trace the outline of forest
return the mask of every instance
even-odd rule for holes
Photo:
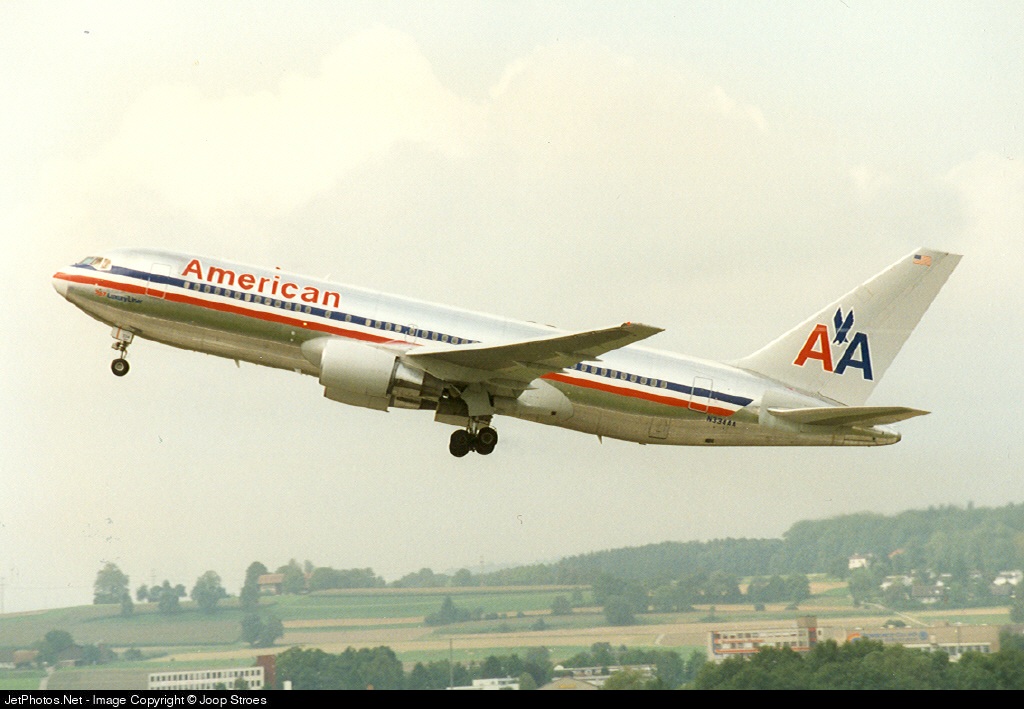
[[[921,571],[965,577],[974,572],[993,577],[1003,570],[1024,568],[1024,504],[1011,504],[997,508],[943,506],[919,511],[906,511],[892,516],[870,513],[851,514],[828,519],[797,522],[778,539],[720,539],[703,542],[665,542],[636,547],[594,552],[565,558],[555,563],[516,567],[472,577],[481,585],[591,584],[604,575],[652,583],[696,573],[718,572],[739,576],[765,576],[824,573],[840,578],[850,577],[849,558],[856,554],[870,558],[874,568],[887,574],[908,574]]]

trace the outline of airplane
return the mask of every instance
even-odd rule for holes
[[[136,336],[172,346],[317,377],[327,399],[386,412],[392,408],[431,411],[435,421],[458,427],[448,442],[453,456],[492,453],[499,439],[493,417],[508,416],[604,437],[646,444],[709,446],[873,446],[893,444],[902,438],[890,425],[929,412],[901,406],[869,406],[864,404],[962,256],[921,247],[749,356],[730,362],[713,362],[635,345],[663,329],[635,322],[574,332],[319,280],[315,278],[198,255],[151,249],[121,248],[90,256],[53,274],[52,284],[60,295],[87,314],[112,327],[113,373],[120,378],[129,372],[128,349]]]

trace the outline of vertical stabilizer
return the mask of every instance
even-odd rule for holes
[[[734,364],[739,367],[777,380],[791,387],[828,398],[846,405],[863,405],[959,261],[960,255],[922,248],[913,252],[763,348]]]

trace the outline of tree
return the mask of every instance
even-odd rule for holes
[[[318,649],[305,650],[296,647],[290,648],[279,655],[276,662],[278,682],[291,681],[296,690],[363,690],[371,687],[377,689],[398,689],[402,687],[404,676],[402,664],[391,649],[383,646],[374,649],[364,648],[357,650],[350,647],[339,655],[332,655]],[[447,686],[447,676],[443,686]]]
[[[272,616],[265,620],[255,613],[251,613],[244,616],[241,622],[241,639],[254,647],[271,647],[276,640],[284,635],[284,627],[280,619]]]
[[[262,621],[259,615],[254,613],[244,615],[241,622],[241,640],[255,647],[262,629]]]
[[[298,594],[306,591],[306,576],[302,568],[294,558],[286,565],[278,568],[276,573],[283,574],[282,588],[282,592],[288,594]]]
[[[179,596],[179,587],[172,587],[167,579],[159,588],[154,589],[150,589],[150,599],[153,600],[154,590],[156,593],[156,600],[159,612],[166,614],[172,614],[180,611]]]
[[[532,676],[537,686],[545,684],[552,678],[553,670],[553,665],[550,659],[550,652],[546,647],[540,646],[527,648],[523,661],[523,669]],[[519,674],[519,672],[509,672],[509,674]]]
[[[275,616],[270,616],[264,623],[257,642],[257,647],[268,647],[273,646],[277,638],[283,637],[284,633],[284,627],[282,621]]]
[[[1019,590],[1010,607],[1010,621],[1017,624],[1024,623],[1024,590]]]
[[[402,588],[434,588],[447,586],[450,579],[446,574],[436,574],[429,568],[424,567],[420,571],[411,573],[404,576],[391,585]]]
[[[445,625],[470,620],[472,614],[468,611],[457,606],[450,596],[446,596],[438,613],[428,615],[424,620],[427,625]]]
[[[129,578],[113,562],[107,562],[103,568],[98,572],[94,585],[94,604],[120,604],[125,595],[130,595],[129,589]]]
[[[196,603],[201,611],[205,613],[213,613],[219,601],[227,596],[225,589],[221,586],[221,579],[217,573],[210,570],[198,578],[191,592],[191,597]]]
[[[559,595],[555,597],[551,607],[551,613],[556,616],[569,615],[573,614],[573,607],[569,600],[566,596]]]
[[[532,675],[528,672],[525,672],[519,676],[519,690],[536,690],[538,686]]]
[[[663,683],[665,687],[673,689],[682,686],[687,679],[685,662],[677,652],[673,651],[660,651],[655,655],[656,675],[659,680]]]
[[[267,567],[260,562],[254,561],[249,566],[246,572],[244,584],[240,592],[239,597],[240,605],[243,610],[254,610],[259,604],[259,598],[260,594],[258,582],[259,577],[268,573]]]
[[[147,602],[149,599],[149,590],[147,586],[143,583],[136,591],[136,600],[141,603]]]
[[[623,669],[613,673],[602,685],[601,689],[608,690],[636,690],[647,689],[648,681],[643,672],[639,670],[631,669]]]
[[[622,596],[614,596],[607,599],[604,609],[606,619],[609,624],[619,626],[632,625],[636,623],[632,605],[628,599]]]
[[[75,643],[70,633],[62,630],[52,630],[47,632],[42,641],[38,643],[39,654],[37,659],[41,663],[53,664],[57,661],[60,653],[75,646]]]
[[[452,585],[458,587],[467,587],[476,585],[473,580],[472,574],[467,568],[461,568],[451,577]]]

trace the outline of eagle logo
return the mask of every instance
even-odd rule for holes
[[[834,344],[844,344],[847,340],[847,336],[854,323],[854,313],[852,308],[844,319],[841,308],[838,308],[834,316],[835,334],[833,341]]]

